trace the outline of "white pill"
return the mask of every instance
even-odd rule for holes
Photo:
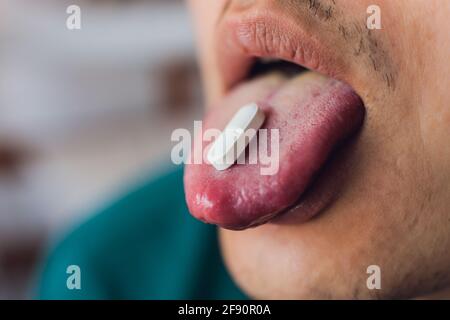
[[[256,103],[250,103],[240,108],[229,122],[218,138],[214,141],[209,150],[207,156],[209,162],[213,165],[216,170],[224,170],[232,166],[245,150],[248,144],[256,135],[257,130],[261,127],[265,119],[264,112],[260,109]]]

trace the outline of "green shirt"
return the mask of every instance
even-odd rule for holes
[[[217,231],[214,226],[204,224],[192,218],[186,207],[183,188],[183,171],[178,168],[149,182],[130,193],[77,228],[56,245],[43,265],[42,272],[39,276],[38,297],[44,299],[246,299],[245,295],[233,283],[223,264],[218,245]],[[65,272],[70,265],[80,266],[80,289],[68,289],[67,280],[71,275]]]

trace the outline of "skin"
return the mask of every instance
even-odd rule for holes
[[[339,196],[317,217],[304,223],[287,219],[243,231],[220,230],[220,239],[225,260],[231,274],[244,291],[254,298],[336,299],[347,298],[409,298],[431,295],[435,298],[450,293],[450,145],[448,141],[450,134],[450,85],[448,57],[450,52],[448,33],[450,29],[450,1],[434,0],[378,0],[382,17],[382,29],[369,31],[365,28],[366,10],[374,1],[324,0],[320,1],[288,0],[216,0],[212,1],[190,0],[189,4],[197,30],[199,59],[203,76],[207,105],[212,107],[221,100],[228,90],[219,67],[216,49],[217,33],[223,19],[243,10],[272,10],[284,18],[294,19],[305,31],[327,45],[349,66],[337,76],[351,85],[364,101],[366,108],[365,124],[358,138],[338,154],[324,171],[312,191],[319,192],[339,179]],[[381,266],[382,290],[369,290],[366,285],[368,265]]]

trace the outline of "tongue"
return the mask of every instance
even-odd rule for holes
[[[288,80],[279,75],[273,74],[245,83],[230,93],[205,119],[202,130],[210,128],[223,129],[232,116],[241,106],[254,101],[265,110],[266,120],[262,128],[279,130],[279,160],[278,171],[270,175],[262,175],[262,168],[267,168],[267,164],[237,164],[224,171],[218,171],[208,163],[186,165],[184,179],[186,198],[190,212],[197,218],[205,222],[215,224],[228,229],[243,229],[264,223],[293,206],[298,200],[318,171],[338,144],[362,126],[365,111],[362,101],[349,86],[341,82],[309,72]],[[201,132],[196,138],[192,154],[206,148],[210,142],[203,141]]]

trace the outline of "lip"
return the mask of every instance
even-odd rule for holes
[[[224,14],[218,25],[216,47],[217,59],[225,93],[242,81],[247,75],[249,70],[256,58],[274,58],[288,61],[335,79],[347,82],[349,67],[343,59],[333,53],[333,49],[305,27],[289,15],[277,8],[270,8],[270,10],[261,8]]]

